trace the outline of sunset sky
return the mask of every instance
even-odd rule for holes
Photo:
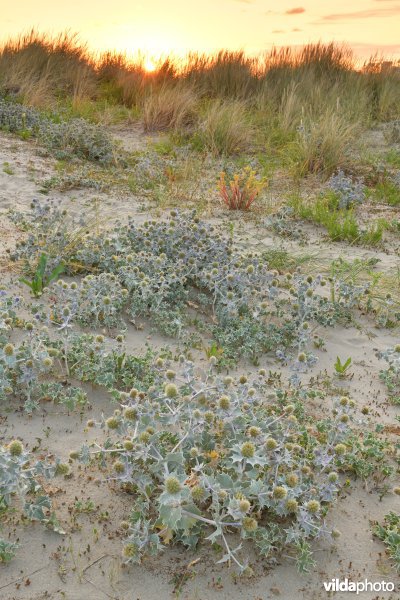
[[[81,40],[86,41],[92,50],[116,49],[132,55],[139,49],[155,57],[171,52],[180,56],[186,54],[189,50],[211,52],[221,48],[243,49],[251,55],[269,49],[273,46],[298,45],[319,40],[328,41],[348,42],[359,56],[364,57],[376,52],[392,57],[400,57],[400,0],[309,0],[234,0],[14,0],[1,0],[0,40],[25,32],[33,27],[42,32],[57,33],[66,29],[79,33]]]

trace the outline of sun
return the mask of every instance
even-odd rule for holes
[[[155,71],[157,67],[157,66],[153,59],[149,58],[146,58],[143,65],[145,70],[150,73]]]

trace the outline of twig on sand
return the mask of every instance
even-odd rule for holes
[[[39,568],[32,572],[27,574],[22,575],[16,579],[4,585],[0,586],[0,590],[4,589],[12,585],[17,583],[23,579],[31,577],[37,573],[44,570],[47,566],[42,566],[44,567]]]

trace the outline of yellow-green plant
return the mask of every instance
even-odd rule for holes
[[[262,190],[266,185],[266,180],[257,178],[255,171],[248,166],[239,173],[235,173],[231,178],[227,178],[227,174],[221,171],[218,187],[220,197],[230,210],[248,210],[259,195]]]

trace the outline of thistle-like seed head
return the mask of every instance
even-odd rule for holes
[[[251,442],[246,442],[242,445],[241,450],[241,452],[242,456],[246,458],[250,458],[254,457],[255,451],[255,447],[253,443]]]
[[[165,483],[165,488],[168,493],[168,494],[173,495],[177,494],[181,491],[182,487],[178,479],[174,476],[170,476],[166,478]]]

